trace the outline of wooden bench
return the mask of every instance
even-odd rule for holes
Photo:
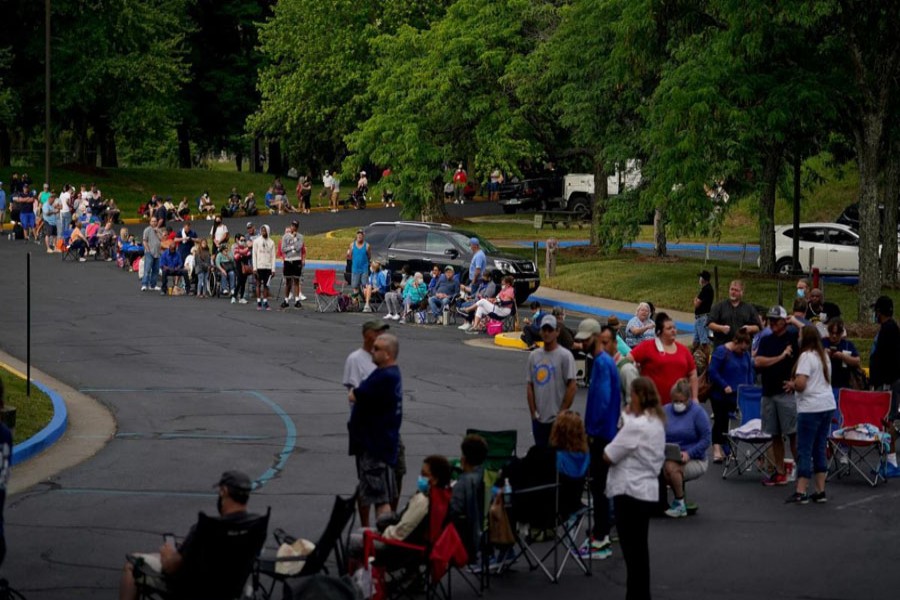
[[[542,229],[545,225],[549,225],[556,229],[557,225],[560,224],[567,228],[573,225],[577,225],[579,229],[590,224],[590,219],[588,214],[578,211],[541,211],[535,214],[534,225],[534,229]]]

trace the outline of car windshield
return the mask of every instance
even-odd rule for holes
[[[469,246],[469,238],[475,237],[479,240],[481,249],[488,253],[496,253],[499,251],[492,244],[480,236],[476,234],[465,232],[451,231],[449,234],[455,243],[464,248]]]

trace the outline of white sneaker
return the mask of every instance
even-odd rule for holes
[[[391,318],[395,321],[399,321],[401,320],[401,316],[398,314],[394,314]]]
[[[471,323],[467,322],[466,322],[457,328],[460,330],[464,331],[468,331],[472,327]]]
[[[387,313],[387,314],[383,316],[383,320],[389,320],[393,318],[393,316],[391,313]]]
[[[161,289],[162,288],[158,285],[151,288],[155,291],[160,291]]]
[[[307,297],[301,293],[299,297],[300,301],[306,301],[307,299]]]
[[[459,203],[462,204],[464,204],[465,203],[464,199],[461,199]]]
[[[147,291],[148,289],[148,287],[146,286],[141,286],[141,291],[144,292],[142,291]]]
[[[362,312],[366,313],[370,313],[373,312],[371,306],[367,304],[364,307]]]
[[[246,304],[249,302],[244,298],[240,298],[238,302],[240,304]]]
[[[231,304],[235,304],[237,302],[236,298],[232,296],[231,299]]]
[[[461,202],[458,200],[456,200],[455,199],[454,204],[458,204]]]
[[[666,516],[673,518],[678,518],[687,517],[688,515],[686,507],[684,500],[674,500],[671,504],[669,509],[665,511]]]

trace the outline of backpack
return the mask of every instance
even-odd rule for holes
[[[352,303],[349,295],[345,294],[341,294],[338,298],[337,303],[337,312],[345,312],[349,311]]]
[[[13,228],[13,239],[18,240],[25,240],[25,235],[24,229],[20,222],[16,222]]]

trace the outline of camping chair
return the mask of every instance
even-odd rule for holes
[[[336,271],[329,269],[319,269],[314,271],[314,277],[313,286],[315,294],[317,312],[333,312],[338,310],[338,301],[342,292],[335,289],[336,275]]]
[[[216,600],[241,597],[248,579],[253,570],[256,559],[265,541],[271,509],[266,514],[240,522],[208,516],[200,511],[190,550],[183,558],[178,587],[175,591],[157,589],[140,577],[136,578],[139,598],[146,598],[206,600]]]
[[[853,469],[874,487],[884,478],[884,471],[890,444],[890,435],[887,431],[887,417],[891,403],[891,391],[875,392],[840,389],[839,404],[842,423],[842,428],[833,432],[829,437],[829,446],[831,450],[830,468],[837,461],[848,464],[846,469],[829,470],[831,476],[835,475],[839,477]]]
[[[508,570],[518,558],[524,557],[532,571],[539,568],[553,584],[558,582],[570,556],[587,576],[592,573],[588,562],[578,554],[577,539],[591,512],[589,493],[588,505],[584,505],[581,500],[585,488],[589,465],[589,453],[553,451],[552,466],[555,473],[552,481],[518,488],[513,487],[512,510],[516,520],[521,524],[528,524],[532,530],[553,532],[549,540],[532,539],[530,535],[523,538],[516,529],[514,532],[518,553],[509,563],[503,565],[502,571]],[[545,541],[552,543],[549,549],[538,550],[536,544]],[[547,457],[538,456],[538,460],[545,461]],[[543,470],[539,465],[534,471],[539,472]],[[559,555],[560,549],[564,553],[561,561]],[[527,470],[532,471],[532,465],[526,465]],[[526,462],[532,454],[531,450]]]
[[[772,436],[762,432],[761,425],[761,408],[762,390],[761,386],[741,385],[738,389],[737,395],[740,418],[740,426],[729,430],[726,436],[730,447],[730,451],[724,464],[723,479],[735,473],[740,475],[754,468],[766,475],[767,467],[775,467],[768,455],[768,451],[772,443]]]
[[[261,556],[256,563],[255,578],[258,582],[261,576],[272,580],[267,588],[260,584],[257,588],[265,599],[272,598],[274,589],[279,582],[283,584],[285,596],[287,595],[287,589],[292,580],[321,573],[329,574],[326,563],[330,555],[334,552],[337,576],[347,575],[347,539],[352,528],[357,502],[357,494],[347,498],[336,495],[328,522],[315,547],[309,555],[301,557],[285,557],[279,558],[271,555]],[[292,575],[280,573],[277,566],[301,561],[303,565],[299,573]],[[293,543],[294,539],[284,535],[279,529],[274,532],[278,542]]]

